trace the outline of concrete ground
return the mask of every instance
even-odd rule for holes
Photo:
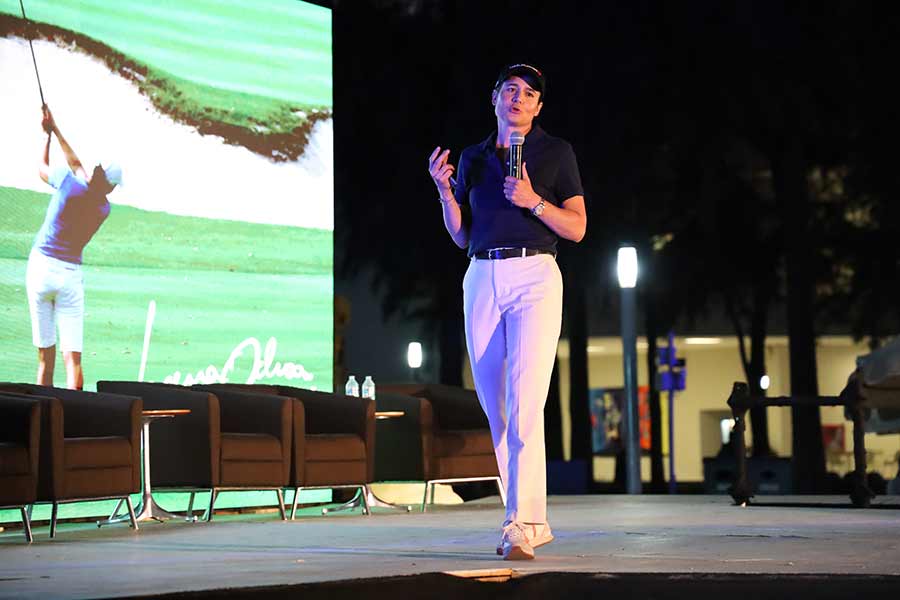
[[[275,514],[217,516],[212,523],[145,523],[137,533],[122,525],[100,530],[88,523],[60,525],[56,539],[49,540],[46,526],[36,527],[34,544],[25,544],[20,529],[0,533],[0,598],[90,598],[156,595],[193,591],[304,584],[355,579],[452,572],[467,577],[503,577],[551,573],[644,574],[708,574],[857,576],[861,575],[900,576],[900,497],[879,497],[869,509],[852,509],[846,497],[759,497],[759,504],[744,508],[733,506],[728,496],[601,496],[553,496],[549,510],[556,541],[540,549],[536,561],[510,563],[494,555],[503,513],[496,498],[436,508],[424,514],[383,511],[372,515],[317,515],[311,510],[294,522],[281,522]]]

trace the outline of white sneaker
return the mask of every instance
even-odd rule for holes
[[[497,547],[498,554],[503,556],[504,560],[527,560],[534,559],[534,551],[527,538],[526,531],[526,526],[516,522],[505,525],[500,545]]]
[[[533,548],[537,548],[553,541],[554,539],[550,526],[546,523],[540,524],[530,524],[526,525],[526,537]]]
[[[550,527],[548,523],[536,524],[526,524],[520,523],[520,525],[525,532],[526,538],[533,550],[555,540]],[[503,551],[502,547],[503,543],[503,534],[498,544],[496,550],[497,555],[502,555]]]

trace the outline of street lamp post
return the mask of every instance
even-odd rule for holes
[[[635,247],[623,247],[618,249],[617,271],[621,294],[621,333],[622,337],[625,399],[625,441],[626,463],[626,486],[628,494],[641,494],[639,415],[637,389],[636,306],[636,287],[638,272],[637,253]]]

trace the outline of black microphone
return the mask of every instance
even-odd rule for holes
[[[509,162],[508,165],[508,176],[519,179],[523,179],[522,170],[522,165],[523,145],[526,137],[520,132],[513,132],[510,136]]]

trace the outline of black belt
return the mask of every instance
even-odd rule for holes
[[[486,260],[500,260],[510,258],[519,258],[543,254],[555,255],[552,251],[544,249],[522,248],[497,248],[475,253],[473,256],[475,259]]]

